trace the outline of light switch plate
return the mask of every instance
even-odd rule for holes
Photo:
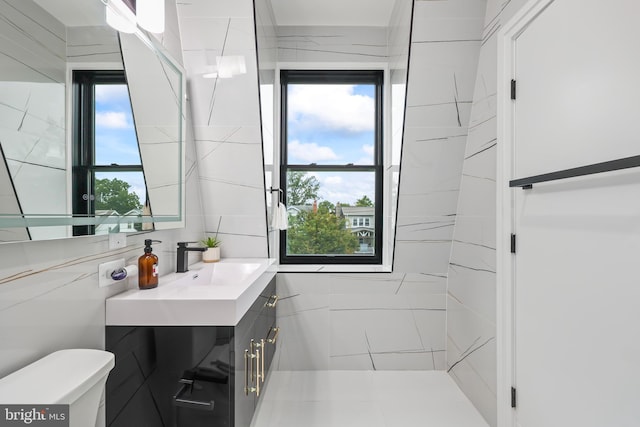
[[[111,278],[111,274],[114,270],[125,267],[125,258],[100,264],[99,263],[98,271],[99,287],[105,287],[123,281],[116,281]]]
[[[109,236],[109,249],[115,249],[122,248],[126,247],[126,234],[124,233],[110,233]]]

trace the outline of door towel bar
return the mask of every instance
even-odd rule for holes
[[[607,172],[624,169],[632,168],[640,166],[640,156],[634,156],[623,158],[569,169],[522,178],[509,181],[509,187],[520,187],[524,189],[531,189],[533,184],[581,176]]]

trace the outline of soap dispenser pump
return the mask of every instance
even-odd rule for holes
[[[138,285],[140,289],[151,289],[157,287],[158,283],[158,257],[152,253],[152,248],[151,246],[152,242],[161,242],[156,240],[146,239],[145,242],[144,254],[138,258],[138,268],[139,276]]]

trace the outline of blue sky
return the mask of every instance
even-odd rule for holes
[[[288,145],[287,152],[289,164],[331,164],[344,165],[350,163],[361,165],[373,165],[375,113],[374,85],[324,85],[289,85],[288,114]],[[320,197],[331,202],[353,203],[365,194],[373,201],[374,187],[374,173],[365,173],[323,172],[313,174],[321,183]]]
[[[121,164],[140,164],[140,158],[137,139],[133,122],[132,110],[126,85],[96,85],[96,125],[95,129],[96,151],[96,164],[100,165]],[[128,182],[131,186],[130,191],[134,192],[140,197],[140,201],[144,204],[146,192],[142,173],[126,172],[128,173],[101,173],[98,178],[111,178],[115,177]]]

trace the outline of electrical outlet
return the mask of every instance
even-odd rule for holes
[[[125,267],[125,259],[119,259],[117,260],[104,263],[98,265],[98,271],[99,287],[105,287],[120,282],[112,279],[110,274],[117,269]]]
[[[126,234],[124,233],[110,233],[109,236],[109,249],[115,249],[122,248],[126,247]]]

